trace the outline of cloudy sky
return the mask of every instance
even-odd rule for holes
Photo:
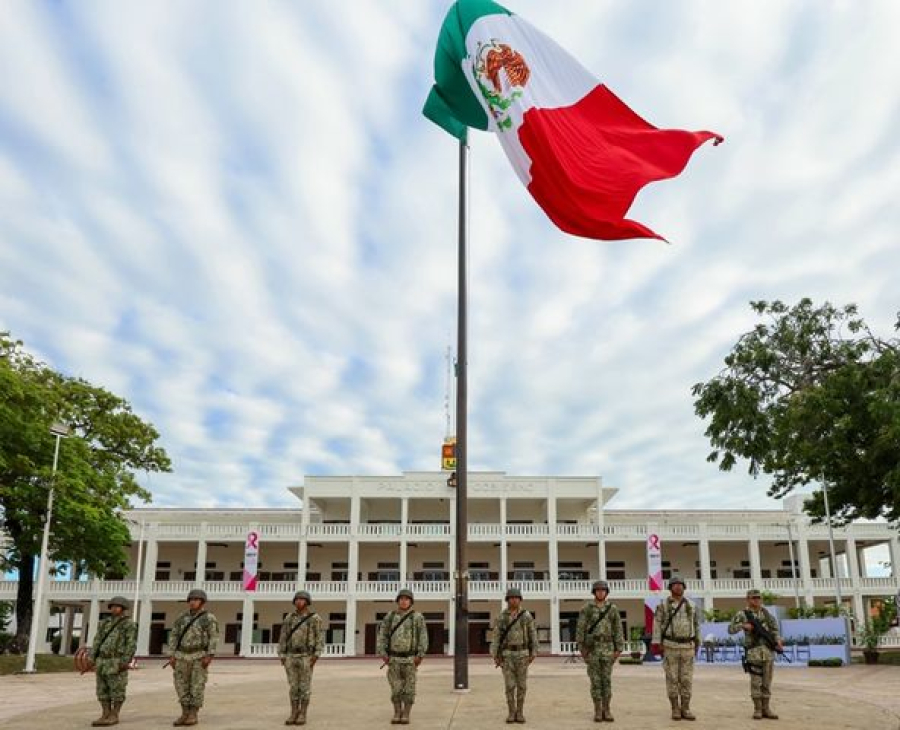
[[[419,114],[430,85],[434,42],[448,1],[268,2],[40,2],[5,0],[0,24],[0,324],[53,366],[118,392],[160,430],[175,473],[142,477],[160,506],[295,505],[285,488],[309,474],[387,474],[437,468],[445,428],[446,349],[455,336],[456,142]],[[893,0],[724,3],[709,0],[661,2],[509,0],[506,4],[559,41],[634,108],[658,126],[716,130],[727,143],[700,148],[683,176],[642,192],[632,215],[672,241],[593,242],[557,232],[519,184],[495,139],[479,132],[472,141],[470,395],[470,466],[516,474],[598,474],[621,490],[612,507],[730,508],[778,506],[765,496],[767,482],[710,466],[703,424],[693,413],[690,386],[715,375],[736,338],[753,324],[750,299],[857,301],[866,320],[887,336],[898,312],[900,148],[900,5]]]

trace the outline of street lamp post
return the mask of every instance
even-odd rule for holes
[[[36,650],[39,637],[39,619],[42,608],[47,572],[48,548],[54,498],[54,486],[59,454],[61,439],[70,435],[70,427],[60,423],[54,423],[49,430],[56,438],[51,477],[39,562],[37,589],[32,611],[32,620],[24,673],[35,673]]]

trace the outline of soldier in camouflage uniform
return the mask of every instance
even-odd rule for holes
[[[135,623],[124,615],[128,608],[128,601],[119,595],[109,601],[108,606],[111,616],[105,619],[99,624],[88,658],[94,667],[96,675],[96,694],[102,708],[102,715],[96,720],[92,722],[92,726],[111,726],[119,723],[119,712],[125,700],[129,666],[136,652],[137,627]]]
[[[505,598],[508,606],[494,622],[490,652],[497,667],[502,667],[508,710],[507,723],[525,723],[523,710],[527,687],[527,678],[528,668],[537,655],[538,642],[534,618],[529,611],[521,609],[522,593],[518,588],[508,588]]]
[[[208,668],[215,654],[219,638],[219,627],[216,617],[205,609],[207,598],[205,591],[193,588],[188,595],[189,610],[176,619],[170,632],[168,642],[169,661],[166,666],[174,666],[174,684],[182,710],[182,715],[173,722],[173,726],[190,726],[198,724],[198,710],[203,706],[204,692],[208,674]]]
[[[310,700],[313,669],[324,648],[324,631],[321,617],[310,610],[311,596],[307,591],[298,591],[293,598],[295,610],[286,616],[281,627],[279,643],[279,656],[286,672],[289,685],[289,692],[292,711],[285,725],[304,725]]]
[[[736,614],[729,626],[729,633],[734,634],[743,631],[747,665],[747,669],[750,675],[750,691],[754,706],[753,719],[779,719],[770,706],[771,690],[774,662],[774,652],[783,650],[783,643],[779,633],[779,626],[776,618],[762,606],[760,590],[752,589],[747,592],[748,606]],[[750,621],[752,615],[768,633],[775,644],[774,651],[752,626]]]
[[[620,614],[616,606],[608,601],[609,587],[607,581],[599,580],[591,586],[595,601],[586,603],[579,614],[576,631],[576,639],[579,650],[586,662],[595,714],[594,721],[614,721],[610,707],[612,691],[611,684],[612,667],[624,649],[624,639]]]
[[[379,626],[377,645],[377,653],[388,667],[387,677],[390,685],[394,714],[390,724],[409,724],[411,708],[415,701],[417,669],[428,649],[428,636],[423,615],[412,609],[414,598],[412,592],[406,589],[400,589],[396,599],[398,608],[388,613]]]
[[[685,583],[679,576],[673,576],[669,582],[670,595],[658,605],[655,612],[652,639],[654,650],[663,656],[667,692],[671,706],[671,719],[676,720],[696,720],[690,709],[695,654],[700,645],[699,612],[695,606],[684,597]]]

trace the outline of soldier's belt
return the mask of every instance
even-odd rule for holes
[[[310,650],[303,650],[305,651],[291,652],[286,653],[286,656],[291,657],[301,657],[310,656],[314,655],[314,652]]]
[[[394,658],[407,658],[417,656],[416,652],[412,651],[406,652],[388,652],[389,657]]]
[[[504,647],[503,651],[521,651],[527,648],[525,644],[509,644]]]
[[[664,642],[679,644],[691,644],[695,643],[695,639],[691,638],[665,638]]]

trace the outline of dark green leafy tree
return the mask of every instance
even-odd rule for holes
[[[813,484],[820,487],[804,505],[810,514],[820,520],[825,513],[821,485],[827,485],[831,513],[838,521],[883,517],[895,522],[900,520],[900,340],[875,337],[852,304],[839,309],[828,303],[816,308],[808,298],[791,307],[779,301],[750,303],[763,321],[741,336],[725,360],[725,367],[716,377],[693,386],[696,414],[709,421],[706,434],[713,448],[707,459],[730,471],[740,458],[748,461],[751,475],[771,475],[770,496],[782,497],[798,487]]]
[[[126,568],[125,546],[131,541],[123,513],[135,501],[150,501],[150,494],[136,482],[135,471],[171,471],[170,461],[164,450],[156,445],[159,433],[133,413],[127,401],[80,378],[68,377],[37,361],[6,333],[0,333],[0,527],[12,543],[0,556],[0,573],[15,569],[19,577],[16,604],[17,633],[12,648],[21,651],[26,647],[32,619],[31,608],[36,560],[39,556],[55,443],[50,427],[55,421],[71,425],[72,435],[61,442],[58,469],[54,482],[55,500],[49,549],[51,560],[76,566],[77,572],[89,572],[100,577],[122,575]]]

